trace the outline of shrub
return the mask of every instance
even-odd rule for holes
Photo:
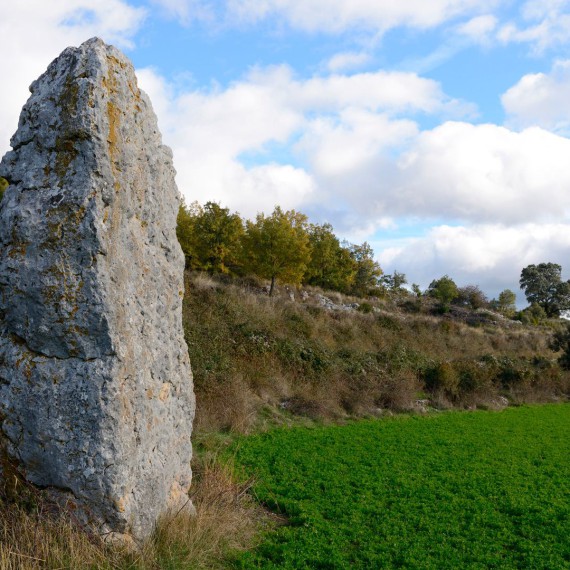
[[[424,370],[424,380],[426,389],[433,393],[438,392],[442,392],[449,397],[454,398],[459,394],[460,381],[459,376],[453,366],[450,362],[440,362]]]

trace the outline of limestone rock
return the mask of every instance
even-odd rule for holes
[[[94,38],[77,48],[67,48],[30,87],[31,95],[21,113],[18,129],[0,165],[0,174],[10,182],[0,209],[0,442],[32,483],[55,490],[72,500],[81,514],[104,532],[124,533],[141,539],[149,534],[160,513],[188,505],[191,450],[190,436],[194,410],[192,378],[181,322],[184,260],[174,231],[179,201],[170,149],[162,145],[156,119],[147,96],[139,90],[132,65],[119,51]]]

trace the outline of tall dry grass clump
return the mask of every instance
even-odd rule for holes
[[[230,462],[209,458],[196,463],[191,497],[196,509],[195,516],[173,512],[160,521],[153,536],[143,544],[127,547],[106,542],[100,537],[85,531],[74,519],[72,514],[59,508],[49,500],[45,493],[24,482],[15,473],[4,473],[2,480],[2,493],[0,497],[0,570],[48,570],[62,569],[85,570],[101,569],[106,570],[214,569],[225,567],[234,553],[250,547],[255,543],[257,531],[266,519],[264,513],[248,493],[252,481],[243,483],[236,477]]]

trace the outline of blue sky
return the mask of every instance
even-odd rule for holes
[[[0,93],[0,151],[7,151],[28,86],[64,48],[97,35],[125,51],[135,65],[141,86],[150,94],[166,143],[173,148],[179,187],[187,202],[216,200],[249,218],[278,204],[307,213],[312,221],[332,223],[340,237],[371,243],[385,272],[400,271],[425,288],[432,279],[447,273],[461,285],[478,284],[492,297],[507,287],[517,291],[521,305],[524,299],[517,286],[521,268],[531,263],[558,262],[570,273],[570,127],[570,0],[450,0],[98,0],[21,0],[0,6],[1,51],[0,70],[11,86]]]

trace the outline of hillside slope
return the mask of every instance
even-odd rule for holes
[[[508,320],[488,311],[457,310],[449,314],[436,316],[428,299],[356,299],[312,289],[301,291],[282,290],[271,299],[258,282],[216,279],[200,273],[187,273],[184,307],[184,327],[194,373],[197,398],[197,429],[202,431],[219,430],[249,431],[264,424],[294,421],[299,417],[339,420],[348,417],[379,415],[388,411],[423,411],[429,408],[502,407],[510,403],[553,401],[567,399],[570,389],[570,374],[559,368],[556,355],[547,348],[552,329],[548,327],[527,326]]]

